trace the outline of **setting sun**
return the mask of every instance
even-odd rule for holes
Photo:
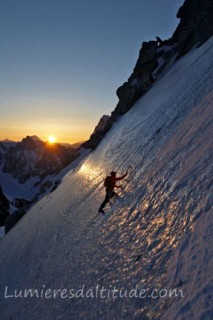
[[[48,141],[50,144],[54,144],[56,142],[56,138],[54,136],[50,136],[48,137]]]

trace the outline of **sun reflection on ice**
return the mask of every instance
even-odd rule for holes
[[[84,163],[81,167],[79,171],[80,174],[84,176],[84,178],[89,180],[91,181],[95,180],[101,176],[102,174],[101,170],[98,168],[88,164],[89,163]]]

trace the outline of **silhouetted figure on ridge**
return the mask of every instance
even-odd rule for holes
[[[156,36],[156,39],[158,43],[158,46],[163,46],[164,44],[164,42],[160,37]]]

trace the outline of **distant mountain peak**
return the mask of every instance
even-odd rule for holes
[[[10,142],[16,142],[13,140],[9,139],[6,138],[0,142],[6,143],[5,142],[7,143]]]
[[[29,137],[34,140],[36,143],[36,141],[43,142],[37,135],[33,135]]]
[[[23,138],[20,144],[21,145],[22,145],[28,148],[32,149],[34,148],[36,144],[34,139],[33,139],[29,136],[25,136],[27,137]]]
[[[33,149],[37,146],[38,147],[43,146],[44,142],[37,136],[35,135],[31,136],[27,135],[26,137],[22,139],[21,144],[22,145],[23,145],[28,148]]]

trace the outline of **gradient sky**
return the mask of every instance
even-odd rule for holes
[[[110,114],[117,104],[116,89],[128,79],[135,65],[142,42],[152,40],[158,35],[163,39],[169,38],[174,31],[179,21],[176,17],[177,10],[183,4],[184,0],[0,0],[0,39],[1,43],[0,62],[0,140],[7,138],[20,141],[24,136],[36,134],[45,141],[49,135],[55,135],[58,140],[64,142],[72,142],[87,139],[92,132],[100,117],[104,114]]]

